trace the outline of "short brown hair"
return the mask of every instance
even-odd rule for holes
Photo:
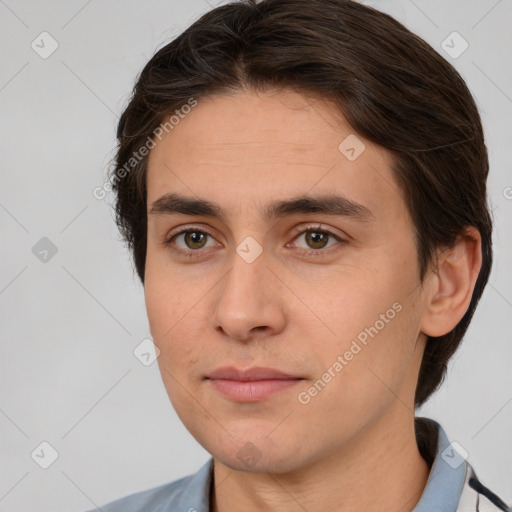
[[[154,132],[167,116],[193,99],[246,89],[289,88],[334,102],[356,133],[388,150],[394,159],[393,171],[413,221],[421,282],[435,259],[437,249],[451,246],[469,225],[480,232],[483,262],[468,310],[457,326],[447,334],[428,341],[422,362],[415,397],[416,406],[422,405],[443,381],[448,361],[462,340],[488,279],[492,263],[492,222],[487,203],[486,183],[488,172],[488,160],[479,113],[469,90],[458,72],[424,41],[388,15],[350,0],[240,0],[218,7],[207,13],[153,56],[138,77],[131,100],[120,118],[117,134],[119,143],[110,181],[116,196],[116,221],[125,241],[132,252],[137,273],[144,284],[147,232],[146,178],[147,156],[134,160],[127,172],[126,164],[146,142],[154,139]]]

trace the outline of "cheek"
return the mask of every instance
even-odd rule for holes
[[[410,292],[415,283],[414,274],[397,270],[392,264],[387,268],[383,263],[378,273],[361,272],[357,276],[348,274],[339,283],[338,292],[328,301],[324,301],[323,318],[334,333],[323,339],[317,338],[313,343],[317,344],[311,355],[317,362],[317,371],[338,370],[335,375],[342,377],[333,379],[336,383],[330,387],[333,392],[337,388],[337,400],[343,400],[350,404],[350,397],[360,397],[363,405],[366,396],[370,401],[383,399],[387,396],[392,397],[390,390],[397,389],[401,386],[412,360],[418,333],[420,306],[415,300],[415,294]]]
[[[173,311],[176,311],[169,299],[168,295],[164,286],[154,280],[146,273],[145,286],[145,298],[146,310],[151,333],[155,342],[162,341],[165,334],[173,325]]]
[[[145,272],[145,280],[144,291],[146,308],[148,319],[153,337],[161,339],[174,327],[185,314],[183,302],[182,284],[179,280],[179,276],[169,268],[164,255],[159,251],[153,250],[150,245],[147,254]]]
[[[393,303],[403,299],[400,286],[394,278],[385,275],[382,269],[373,271],[369,266],[365,268],[340,268],[338,272],[321,280],[317,279],[301,287],[296,284],[293,291],[302,298],[302,302],[297,304],[294,321],[303,326],[308,332],[310,345],[317,345],[316,350],[319,356],[327,351],[342,354],[349,349],[353,340],[359,339],[361,346],[374,335],[378,338],[382,337],[382,333],[388,331],[399,315],[393,307]],[[380,319],[380,315],[384,315],[388,323]],[[313,337],[314,331],[312,327],[316,327],[317,335]],[[305,310],[303,302],[308,306]],[[377,330],[374,326],[377,321]]]
[[[185,294],[187,287],[180,281],[178,276],[165,272],[155,272],[150,262],[147,268],[144,293],[148,320],[153,340],[160,350],[159,362],[169,371],[182,373],[196,364],[199,358],[202,348],[200,337],[201,332],[204,332],[204,325],[200,325],[198,318],[204,314],[200,298],[205,293],[200,290]]]
[[[388,407],[400,397],[405,402],[405,385],[413,356],[414,344],[411,336],[413,331],[408,324],[410,320],[399,316],[408,314],[404,309],[374,336],[368,335],[365,345],[356,338],[351,336],[325,347],[322,353],[322,359],[317,366],[319,371],[314,379],[304,388],[301,397],[303,401],[309,400],[308,404],[301,406],[313,416],[323,418],[323,422],[335,424],[344,424],[349,432],[360,430],[366,424],[381,416]],[[329,368],[334,375],[329,375]]]

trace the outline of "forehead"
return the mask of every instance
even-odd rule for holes
[[[198,99],[198,104],[174,126],[150,152],[147,178],[148,206],[165,193],[176,192],[206,197],[240,212],[241,203],[260,202],[264,196],[271,199],[315,193],[339,193],[368,206],[370,210],[378,212],[385,205],[403,206],[397,185],[391,171],[391,158],[387,151],[356,134],[333,103],[304,96],[292,91],[280,90],[268,92],[241,92]]]

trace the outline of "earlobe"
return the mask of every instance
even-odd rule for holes
[[[428,278],[431,282],[430,292],[426,299],[426,306],[422,320],[421,331],[430,337],[438,337],[448,333],[457,325],[469,308],[473,292],[480,270],[482,262],[481,245],[481,237],[477,229],[473,227],[468,227],[463,235],[459,237],[453,246],[439,251],[437,267]]]

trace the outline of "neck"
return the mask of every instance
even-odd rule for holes
[[[214,465],[214,484],[211,499],[213,512],[234,512],[240,510],[250,510],[256,512],[296,512],[301,509],[310,512],[342,512],[396,510],[402,512],[411,512],[419,500],[427,482],[430,468],[419,452],[414,429],[414,415],[401,404],[397,403],[395,413],[381,419],[356,435],[346,447],[332,453],[327,457],[288,473],[256,473],[233,471],[216,459]]]

